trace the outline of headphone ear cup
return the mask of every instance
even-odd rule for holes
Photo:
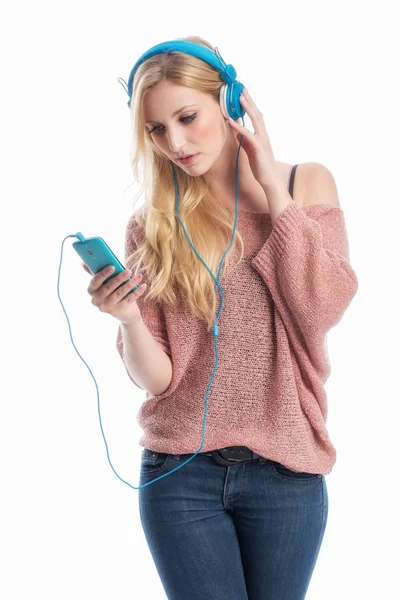
[[[223,84],[220,89],[219,100],[220,108],[223,115],[226,119],[230,116],[229,111],[228,113],[227,98],[228,84]]]
[[[236,120],[246,114],[244,107],[240,104],[240,95],[245,86],[241,83],[236,81],[234,83],[228,84],[223,84],[220,89],[219,101],[221,110],[225,118],[231,117],[232,119]]]

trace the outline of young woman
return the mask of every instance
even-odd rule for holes
[[[330,373],[325,335],[340,320],[359,286],[350,262],[345,223],[331,171],[320,163],[288,164],[275,160],[262,113],[248,92],[239,97],[255,132],[228,118],[221,106],[221,71],[197,56],[182,51],[158,52],[140,64],[135,73],[131,104],[134,144],[132,164],[135,177],[140,180],[139,163],[143,164],[145,201],[142,209],[133,213],[126,227],[125,272],[102,284],[109,275],[106,269],[93,277],[88,289],[94,305],[119,320],[117,347],[132,383],[146,391],[146,400],[139,410],[138,421],[143,430],[139,501],[141,521],[154,561],[168,598],[176,600],[201,599],[301,600],[305,597],[325,531],[329,506],[325,475],[331,472],[337,456],[326,429],[327,405],[324,385]],[[183,39],[215,53],[213,46],[196,36]],[[134,271],[134,277],[121,286]]]

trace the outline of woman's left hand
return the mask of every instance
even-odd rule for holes
[[[279,178],[278,169],[268,135],[265,126],[262,114],[253,101],[245,88],[240,97],[240,101],[246,111],[250,117],[254,129],[253,133],[229,117],[227,121],[234,130],[238,132],[237,138],[240,143],[240,136],[243,135],[242,147],[246,152],[254,177],[260,184],[264,188],[272,187],[279,184]]]

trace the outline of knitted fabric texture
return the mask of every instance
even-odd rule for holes
[[[242,445],[273,461],[277,461],[294,471],[329,474],[336,461],[336,452],[327,432],[327,399],[324,386],[331,372],[326,340],[327,332],[339,322],[358,289],[358,280],[349,262],[349,248],[343,210],[338,206],[320,204],[299,206],[295,201],[281,212],[273,227],[269,213],[242,212],[238,214],[237,224],[243,236],[245,251],[244,258],[221,285],[226,299],[219,319],[218,346],[219,359],[209,393],[203,446],[201,452],[232,446]],[[216,358],[212,331],[208,333],[206,323],[191,315],[184,306],[172,307],[145,298],[146,292],[137,301],[144,321],[157,342],[171,358],[173,374],[170,385],[162,394],[153,395],[146,390],[146,398],[140,408],[137,419],[144,433],[138,444],[154,451],[178,454],[198,452],[201,443],[206,395]],[[141,233],[134,213],[126,224],[125,259],[136,249]],[[117,337],[117,349],[126,367],[120,325]],[[132,382],[139,387],[126,370]]]

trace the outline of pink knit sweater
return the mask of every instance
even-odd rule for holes
[[[242,445],[295,471],[329,474],[336,461],[336,451],[326,430],[327,400],[324,385],[331,373],[326,341],[327,332],[339,322],[358,289],[358,280],[349,262],[349,249],[343,210],[339,207],[319,204],[300,206],[294,201],[279,216],[273,227],[269,213],[239,212],[237,225],[244,237],[245,256],[222,286],[225,296],[225,303],[219,319],[218,351],[219,359],[210,390],[202,452],[234,445]],[[173,375],[169,387],[161,394],[154,396],[148,392],[138,414],[138,422],[145,433],[138,444],[155,451],[177,454],[194,453],[200,448],[206,394],[216,359],[212,332],[208,333],[206,324],[190,314],[184,307],[159,306],[147,298],[145,293],[137,300],[144,321],[152,334],[172,359]],[[125,258],[133,251],[141,233],[134,213],[127,223]],[[118,327],[117,348],[124,362],[123,340]]]

